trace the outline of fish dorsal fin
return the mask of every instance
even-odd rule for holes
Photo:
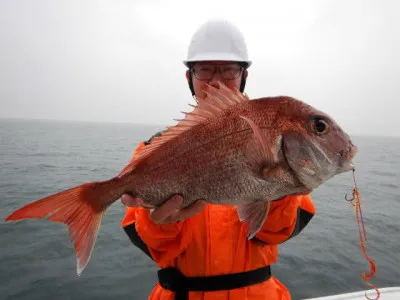
[[[208,96],[205,98],[197,98],[198,104],[196,105],[189,105],[193,107],[192,112],[183,112],[186,118],[175,120],[179,122],[175,126],[171,126],[159,136],[153,138],[150,144],[145,146],[140,152],[121,172],[118,176],[121,176],[134,168],[137,164],[160,146],[198,125],[203,123],[207,120],[215,117],[230,107],[251,100],[248,96],[241,93],[238,89],[232,90],[227,87],[223,84],[219,82],[219,88],[216,88],[210,85],[206,85],[207,89],[203,92]]]
[[[238,89],[232,90],[227,87],[223,84],[219,82],[219,88],[216,88],[210,85],[206,85],[207,89],[203,92],[206,94],[206,98],[197,98],[198,104],[194,106],[190,105],[194,108],[192,112],[183,112],[186,117],[180,120],[176,120],[180,122],[175,126],[170,129],[174,128],[177,126],[187,126],[192,127],[195,125],[202,123],[208,119],[214,117],[220,113],[224,111],[230,107],[250,100],[248,96],[241,93]],[[168,132],[171,130],[168,128]]]

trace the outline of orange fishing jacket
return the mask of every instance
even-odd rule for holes
[[[152,222],[146,209],[142,208],[126,208],[126,213],[121,224],[132,241],[139,239],[141,243],[135,243],[154,260],[160,268],[175,267],[186,277],[199,276],[210,276],[248,271],[276,263],[278,256],[278,244],[282,243],[298,234],[308,223],[315,213],[315,208],[309,195],[303,196],[287,196],[280,200],[271,202],[269,214],[262,228],[252,240],[248,240],[246,236],[247,223],[240,222],[235,207],[227,205],[217,205],[207,204],[202,212],[182,222],[170,224],[156,224]],[[291,299],[289,291],[272,275],[268,280],[248,286],[230,290],[212,291],[189,291],[189,300],[212,299],[271,300],[286,300]],[[153,300],[174,300],[175,293],[162,287],[157,283],[148,299]],[[135,151],[135,156],[145,145],[143,141]]]

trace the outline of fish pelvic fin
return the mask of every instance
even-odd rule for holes
[[[240,220],[249,224],[247,235],[248,239],[251,239],[259,232],[266,220],[270,209],[270,201],[260,201],[238,205],[236,207]]]
[[[230,89],[222,83],[219,83],[219,88],[207,84],[204,93],[206,94],[206,98],[197,98],[198,104],[194,106],[190,105],[193,109],[192,112],[183,112],[185,119],[177,119],[178,123],[174,126],[170,126],[159,136],[153,137],[151,144],[145,146],[135,158],[120,172],[119,177],[132,170],[143,160],[159,147],[164,144],[196,126],[205,122],[209,119],[217,117],[221,113],[233,106],[251,100],[248,96],[242,93],[237,89]]]
[[[107,208],[114,202],[118,200],[119,196],[110,194],[110,189],[114,187],[115,191],[115,178],[108,181],[87,183],[55,194],[41,199],[24,206],[10,214],[5,221],[16,221],[25,219],[40,218],[45,218],[50,221],[64,223],[68,228],[70,239],[74,246],[77,262],[77,274],[80,275],[87,265],[90,259],[97,237],[103,217]]]

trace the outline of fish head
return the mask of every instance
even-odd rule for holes
[[[294,107],[286,111],[286,116],[282,118],[285,130],[282,135],[282,148],[285,157],[290,167],[303,185],[307,188],[312,190],[336,175],[352,170],[354,169],[352,161],[357,152],[357,148],[352,142],[348,134],[328,115],[300,101],[294,101],[289,103]]]

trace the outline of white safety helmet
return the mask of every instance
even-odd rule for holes
[[[247,69],[252,63],[248,58],[248,52],[244,37],[237,27],[225,20],[213,19],[208,21],[198,28],[192,37],[188,50],[187,58],[183,63],[188,67],[190,67],[190,63],[201,61],[235,61],[243,63]]]

